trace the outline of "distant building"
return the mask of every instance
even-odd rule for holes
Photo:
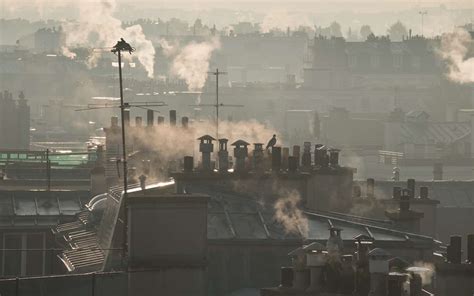
[[[23,92],[20,92],[19,99],[14,101],[13,94],[7,91],[2,92],[4,93],[0,93],[0,137],[3,141],[0,141],[0,149],[24,149],[26,150],[30,148],[30,109],[24,96]]]

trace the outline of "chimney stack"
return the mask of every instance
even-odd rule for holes
[[[332,166],[330,167],[335,167],[339,166],[339,156],[340,150],[338,149],[332,148],[334,149],[330,149],[329,154],[329,164]]]
[[[412,275],[411,273],[410,284],[410,296],[422,296],[422,280],[421,275],[417,274],[418,273],[413,273]]]
[[[261,143],[254,143],[253,160],[253,167],[255,172],[264,172],[264,155],[263,144]]]
[[[354,185],[353,188],[353,197],[356,198],[360,198],[362,194],[361,191],[361,187],[358,185]]]
[[[372,178],[368,178],[367,180],[367,184],[366,186],[367,190],[366,194],[367,198],[371,198],[370,199],[374,198],[374,194],[375,180]]]
[[[152,127],[154,124],[154,111],[149,109],[147,111],[147,125],[148,127]]]
[[[222,138],[220,139],[219,140],[219,147],[218,156],[219,160],[218,164],[219,168],[219,172],[224,173],[228,171],[229,167],[228,153],[227,146],[228,139]]]
[[[281,147],[273,146],[272,149],[272,171],[273,173],[277,173],[281,171],[281,165],[282,151]]]
[[[117,127],[118,127],[118,117],[114,116],[112,117],[111,118],[111,126],[112,128]]]
[[[130,126],[130,111],[129,109],[125,109],[124,112],[124,120],[125,126],[128,126],[126,127]]]
[[[142,117],[138,116],[135,118],[135,126],[138,127],[142,127]]]
[[[428,199],[429,197],[429,193],[428,195],[429,190],[428,187],[424,186],[423,186],[419,188],[420,195],[420,199]]]
[[[211,142],[215,140],[212,136],[208,135],[205,135],[197,139],[201,141],[200,142],[199,150],[202,154],[202,170],[205,171],[211,171],[211,154],[213,151],[214,144]]]
[[[280,283],[281,281],[280,287],[285,288],[291,288],[292,286],[293,281],[294,277],[294,272],[292,267],[281,267],[280,274]]]
[[[415,196],[416,187],[415,184],[415,179],[408,179],[407,182],[407,188],[409,191],[409,196],[410,198],[414,198]]]
[[[291,173],[295,173],[297,170],[297,158],[293,156],[289,156],[288,159],[288,171]]]
[[[376,248],[368,253],[369,259],[370,283],[370,289],[369,296],[386,296],[388,292],[388,286],[389,262],[390,254],[384,250],[379,248]]]
[[[189,118],[187,117],[182,117],[182,127],[185,129],[187,129],[189,125]]]
[[[471,264],[474,264],[474,234],[469,234],[467,237],[467,262]]]
[[[296,164],[298,168],[299,167],[300,161],[300,146],[298,145],[294,145],[293,148],[293,158],[294,156],[296,160]]]
[[[234,146],[234,156],[236,160],[235,162],[235,166],[234,170],[236,173],[240,173],[245,172],[246,168],[245,166],[247,155],[248,157],[248,150],[247,146],[250,144],[242,140],[237,140],[236,142],[232,143],[232,146]]]
[[[184,172],[189,173],[193,171],[194,165],[194,160],[192,156],[185,156],[184,159]]]
[[[326,254],[324,253],[325,249],[324,246],[317,242],[314,242],[302,248],[306,253],[306,259],[307,265],[310,270],[310,284],[306,291],[307,292],[312,292],[314,293],[322,291],[321,280],[324,268],[326,264]]]
[[[452,263],[453,264],[461,264],[462,248],[462,237],[460,236],[451,236],[450,239],[450,243],[447,248],[447,256],[448,262]]]
[[[316,154],[317,152],[320,158],[320,166],[323,167],[328,167],[329,165],[329,158],[327,152],[327,147],[323,145],[319,147],[317,151],[315,151]]]
[[[309,142],[304,142],[304,149],[302,157],[302,167],[304,171],[310,171],[311,169],[311,143]]]
[[[170,121],[170,125],[172,126],[176,126],[177,119],[176,110],[171,110],[169,111]]]
[[[289,153],[289,148],[287,147],[283,147],[282,150],[282,169],[285,171],[289,170],[288,169],[289,163],[288,165]]]
[[[324,160],[323,160],[325,156],[320,154],[323,153],[323,151],[317,149],[325,145],[321,144],[317,144],[315,145],[314,158],[314,165],[317,166],[321,166]]]
[[[162,116],[158,116],[157,120],[157,124],[160,125],[164,124],[165,118]]]

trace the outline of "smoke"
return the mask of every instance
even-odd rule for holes
[[[213,38],[209,41],[197,42],[193,41],[182,47],[177,44],[171,44],[164,40],[160,41],[165,56],[172,58],[172,64],[170,70],[170,74],[185,81],[190,91],[199,91],[203,89],[207,80],[211,56],[214,51],[220,49],[221,44],[218,38]]]
[[[411,267],[407,268],[407,271],[415,273],[420,275],[424,286],[429,285],[430,285],[433,279],[433,277],[435,273],[435,267],[432,263],[428,263],[421,261],[416,261],[413,267]]]
[[[471,42],[470,34],[464,29],[459,28],[454,31],[455,32],[443,34],[441,41],[441,47],[439,51],[440,55],[447,64],[448,71],[447,76],[452,81],[459,83],[465,83],[474,82],[474,58],[465,58],[469,50],[468,46]]]
[[[115,0],[96,0],[88,5],[83,5],[75,4],[78,14],[78,19],[75,21],[67,21],[63,24],[63,28],[65,35],[65,45],[63,48],[63,55],[73,58],[74,56],[69,49],[72,47],[82,46],[97,49],[90,57],[87,64],[91,67],[96,66],[101,50],[108,51],[107,49],[116,44],[116,42],[122,37],[136,49],[134,54],[145,69],[149,77],[153,78],[155,50],[151,41],[146,38],[140,25],[136,25],[125,28],[122,27],[122,22],[114,16],[117,4]],[[130,60],[130,56],[124,55],[124,58]]]
[[[267,14],[266,14],[260,26],[262,32],[265,33],[269,32],[274,29],[280,29],[278,30],[286,31],[288,27],[291,29],[297,29],[301,26],[309,27],[314,29],[314,23],[306,15],[298,13],[290,13],[286,10],[274,10]]]
[[[305,238],[307,238],[309,233],[309,229],[308,220],[304,215],[299,206],[301,202],[301,195],[295,190],[291,190],[293,191],[283,192],[283,196],[276,201],[274,205],[275,212],[274,219],[279,222],[284,226],[286,232],[289,233],[301,235]]]

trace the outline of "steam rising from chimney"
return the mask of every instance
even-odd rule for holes
[[[176,44],[171,44],[164,40],[160,40],[160,43],[163,49],[163,53],[168,57],[173,59],[170,71],[170,74],[185,81],[190,91],[201,91],[204,86],[208,76],[210,61],[213,51],[220,49],[221,45],[218,38],[212,38],[210,41],[198,42],[193,41],[182,47],[180,47]]]
[[[122,27],[122,22],[113,15],[116,10],[117,5],[115,0],[95,0],[98,5],[82,5],[76,4],[79,14],[77,21],[70,21],[63,24],[63,28],[65,33],[65,46],[63,49],[63,54],[73,59],[74,55],[69,49],[74,46],[81,46],[97,48],[109,48],[114,45],[120,38],[123,38],[136,49],[134,55],[144,67],[149,77],[152,78],[154,73],[154,66],[155,50],[151,41],[146,38],[140,25],[136,25],[125,28]],[[100,53],[95,51],[89,59],[88,64],[91,67],[95,66]],[[124,55],[124,59],[130,59],[129,55]]]
[[[444,34],[441,41],[441,48],[439,52],[441,56],[447,63],[448,70],[447,77],[451,80],[458,83],[465,83],[474,82],[474,58],[465,59],[469,49],[468,47],[471,41],[471,36],[466,30],[459,28],[453,32]]]
[[[301,200],[301,195],[295,190],[291,190],[293,191],[283,193],[284,196],[278,199],[274,204],[275,214],[274,218],[284,226],[286,232],[294,234],[301,235],[307,239],[309,230],[308,221],[299,207]]]

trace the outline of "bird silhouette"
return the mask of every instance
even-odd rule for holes
[[[273,147],[276,143],[277,141],[275,133],[272,138],[269,141],[266,147],[266,151],[267,150],[271,147]]]

